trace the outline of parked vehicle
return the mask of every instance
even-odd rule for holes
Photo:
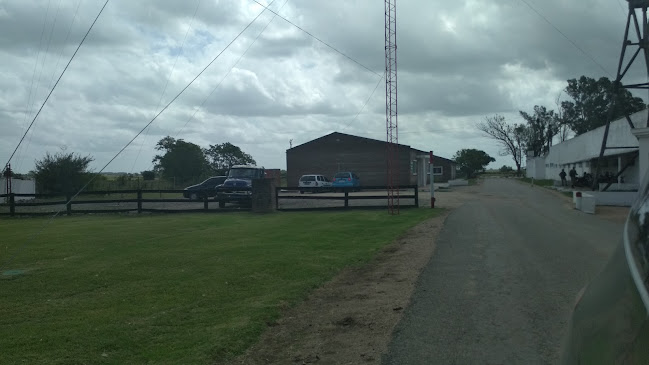
[[[351,188],[351,190],[360,190],[360,179],[355,173],[351,172],[339,172],[335,174],[332,184],[332,188],[335,189]]]
[[[303,175],[299,180],[298,186],[300,189],[300,193],[302,194],[306,191],[321,191],[326,190],[331,188],[332,183],[326,176],[320,175],[312,174],[314,175]]]
[[[232,167],[231,167],[227,178],[224,183],[216,188],[216,200],[218,200],[219,206],[221,208],[225,207],[226,203],[236,203],[242,205],[250,205],[252,200],[252,180],[257,179],[261,179],[265,177],[265,171],[263,167],[252,166],[248,165],[237,165]]]
[[[628,217],[622,236],[622,243],[618,246],[609,262],[601,273],[595,277],[589,285],[581,291],[575,304],[570,324],[567,342],[563,350],[562,364],[649,364],[649,183],[645,177],[644,187],[640,191]]]
[[[199,184],[193,185],[185,188],[183,192],[183,196],[191,200],[196,200],[203,199],[206,195],[209,197],[213,197],[217,195],[215,190],[216,186],[223,184],[227,178],[226,176],[217,176],[215,177],[211,177],[204,181]]]

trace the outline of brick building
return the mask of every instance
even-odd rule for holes
[[[287,150],[287,186],[297,186],[299,178],[306,174],[321,174],[331,179],[336,172],[343,171],[355,172],[360,178],[362,186],[385,186],[387,181],[387,142],[384,141],[335,132]],[[428,170],[429,152],[412,148],[407,145],[398,145],[399,167],[398,177],[399,185],[424,185],[429,184],[429,175]],[[434,155],[434,174],[436,182],[444,182],[455,178],[456,170],[456,162]]]

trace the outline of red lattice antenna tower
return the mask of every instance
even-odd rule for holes
[[[396,0],[385,0],[385,66],[386,88],[386,120],[387,142],[387,178],[388,200],[388,208],[390,214],[399,214],[399,168],[398,164],[399,160],[398,129],[397,102],[397,54],[396,31]]]

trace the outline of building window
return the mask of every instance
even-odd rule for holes
[[[417,160],[412,160],[411,163],[411,171],[413,175],[417,175]]]
[[[441,166],[433,166],[433,174],[436,176],[443,175],[443,167]],[[430,169],[427,170],[427,175],[430,175]]]

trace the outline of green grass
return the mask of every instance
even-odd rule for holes
[[[0,268],[0,344],[2,363],[185,364],[203,364],[228,358],[241,353],[254,342],[267,326],[279,317],[282,309],[299,302],[312,290],[330,279],[344,267],[367,262],[385,245],[419,222],[439,214],[440,210],[412,209],[402,211],[400,216],[390,216],[383,211],[284,213],[254,215],[245,213],[212,215],[88,216],[56,219],[50,223],[45,219],[0,219],[0,265],[4,265],[9,257],[16,255],[8,266]],[[36,237],[32,237],[42,226],[44,230]],[[15,276],[16,270],[23,270],[24,274]]]
[[[519,180],[526,183],[531,184],[533,179],[534,185],[539,186],[553,186],[554,184],[554,180],[550,179],[534,179],[528,178],[524,177],[526,178],[520,178]]]

